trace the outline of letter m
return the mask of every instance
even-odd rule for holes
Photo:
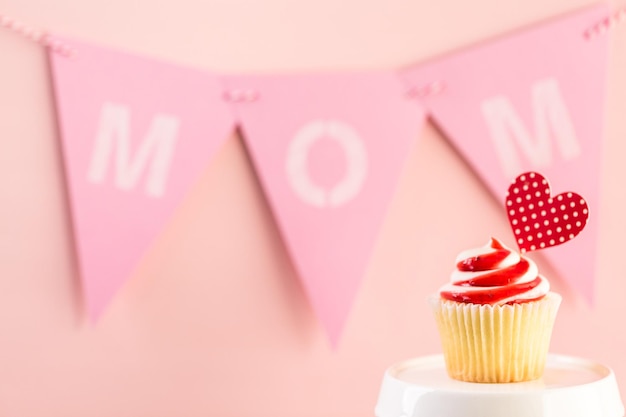
[[[94,183],[102,183],[105,178],[110,161],[113,157],[114,185],[123,190],[132,190],[137,184],[143,173],[147,170],[146,187],[146,193],[153,197],[160,197],[164,194],[166,181],[172,158],[179,126],[179,119],[170,115],[162,114],[156,114],[151,121],[147,133],[137,148],[135,153],[131,156],[130,129],[130,111],[128,107],[120,104],[105,102],[102,107],[100,114],[100,119],[93,152],[88,172],[88,180]]]
[[[533,138],[525,127],[521,119],[515,111],[509,99],[504,96],[495,96],[482,101],[482,112],[487,124],[503,170],[508,177],[513,178],[523,170],[515,147],[516,143],[533,168],[542,168],[550,166],[552,162],[552,151],[551,140],[555,141],[563,159],[568,160],[579,156],[581,152],[574,128],[555,79],[549,78],[535,82],[532,87],[532,107],[534,120],[535,134]]]

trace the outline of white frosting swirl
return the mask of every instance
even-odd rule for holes
[[[546,295],[550,289],[549,281],[539,274],[537,266],[532,260],[512,251],[493,237],[490,242],[485,246],[464,251],[459,254],[456,259],[456,268],[451,275],[451,282],[441,287],[440,293],[443,298],[463,302],[500,305],[514,302],[518,303],[536,300]]]

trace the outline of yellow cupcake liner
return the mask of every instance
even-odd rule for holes
[[[551,292],[539,300],[530,302],[507,305],[485,305],[448,301],[437,296],[430,299],[434,311],[441,339],[447,371],[451,378],[469,382],[502,383],[527,381],[540,378],[543,374],[553,326],[561,300],[561,295]]]

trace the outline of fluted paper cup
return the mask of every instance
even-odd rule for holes
[[[528,381],[540,378],[544,370],[553,326],[561,300],[561,295],[551,292],[540,300],[522,303],[498,305],[463,303],[443,299],[434,295],[430,301],[434,311],[441,339],[447,372],[451,378],[467,382],[500,383]]]

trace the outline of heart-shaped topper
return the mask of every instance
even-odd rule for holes
[[[558,245],[575,238],[585,226],[588,220],[588,207],[586,201],[579,194],[572,192],[565,192],[552,197],[548,180],[540,174],[535,172],[528,172],[518,176],[509,187],[506,199],[506,206],[508,217],[521,253]]]

